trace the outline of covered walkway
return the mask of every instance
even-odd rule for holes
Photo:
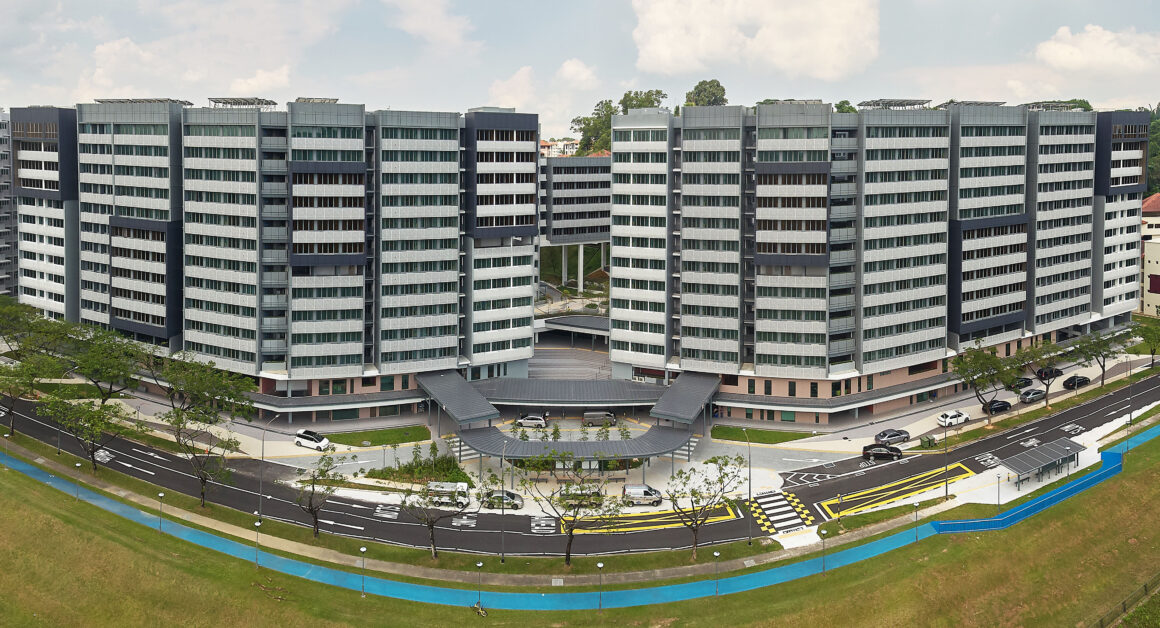
[[[708,429],[707,423],[708,419],[707,407],[720,386],[720,377],[713,374],[690,372],[684,372],[673,380],[652,408],[650,415],[655,418],[690,425],[700,416],[704,417],[706,436]]]
[[[483,421],[489,421],[500,418],[499,411],[461,376],[458,372],[451,370],[416,374],[416,382],[422,390],[426,392],[434,402],[427,404],[430,415],[431,405],[435,405],[437,433],[441,434],[441,414],[445,412],[460,426]]]
[[[686,429],[653,426],[641,436],[625,440],[561,441],[522,440],[505,435],[499,428],[492,427],[462,430],[458,434],[462,441],[476,451],[495,458],[526,459],[548,455],[553,451],[570,454],[577,460],[606,460],[645,459],[671,453],[683,447],[690,439],[692,432]]]

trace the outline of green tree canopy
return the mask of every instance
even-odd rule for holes
[[[619,111],[612,100],[600,100],[595,106],[591,114],[587,116],[576,116],[571,122],[571,129],[581,136],[577,154],[582,155],[611,149],[611,117]]]
[[[838,102],[835,106],[835,111],[838,113],[857,113],[857,109],[852,105],[850,101],[845,99]]]
[[[619,102],[620,109],[622,114],[627,114],[630,109],[662,107],[663,103],[668,97],[667,93],[659,89],[651,90],[636,90],[626,91]]]
[[[685,105],[706,106],[714,106],[725,105],[729,102],[726,96],[726,90],[716,78],[709,80],[702,80],[690,91],[686,93],[685,100]]]
[[[1011,385],[1021,369],[1018,361],[1000,358],[993,347],[984,348],[977,341],[975,346],[966,349],[951,359],[951,366],[954,373],[974,394],[979,402],[986,408],[997,396],[1000,390]]]

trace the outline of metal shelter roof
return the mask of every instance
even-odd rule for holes
[[[185,106],[193,106],[193,103],[185,100],[165,98],[99,98],[94,100],[98,103],[105,104],[142,104],[165,103],[173,103]]]
[[[1017,474],[1021,475],[1042,470],[1047,467],[1054,467],[1087,448],[1067,438],[1061,438],[1053,442],[1040,445],[1011,457],[1002,460],[1001,464]]]
[[[529,405],[599,407],[638,405],[649,405],[658,401],[665,392],[665,386],[622,380],[569,380],[502,378],[492,378],[470,382],[470,386],[480,395],[494,403],[505,405]]]
[[[534,440],[524,441],[505,435],[499,428],[491,427],[461,430],[457,434],[462,442],[474,450],[493,457],[504,457],[510,459],[526,459],[548,455],[552,450],[571,453],[576,460],[649,458],[673,452],[684,446],[693,434],[687,429],[653,426],[641,436],[626,440],[592,441],[561,441],[557,442]]]
[[[859,108],[880,109],[916,109],[924,107],[931,102],[930,100],[914,99],[875,99],[863,101],[858,104]]]
[[[610,327],[609,319],[603,316],[571,315],[544,319],[546,328],[568,331],[576,331],[604,336],[608,336]]]
[[[940,104],[935,107],[935,109],[945,109],[951,105],[970,106],[1001,106],[1005,104],[1005,101],[982,101],[960,100],[954,100],[952,99]]]
[[[452,370],[434,372],[420,373],[416,375],[416,383],[425,391],[457,422],[461,424],[495,419],[499,418],[499,411],[490,403],[456,371]]]
[[[703,407],[715,394],[720,384],[720,379],[717,375],[697,372],[684,372],[675,379],[663,393],[650,412],[652,417],[688,424],[692,424]]]

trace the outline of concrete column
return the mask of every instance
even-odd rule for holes
[[[577,275],[578,293],[583,291],[583,286],[585,274],[584,269],[584,245],[580,244],[578,247],[578,264]]]
[[[567,284],[568,269],[567,246],[562,244],[561,249],[561,289]]]
[[[607,252],[606,245],[609,243],[605,242],[601,242],[599,245],[600,258],[601,262],[601,269],[603,270],[607,265],[607,258],[606,256]]]

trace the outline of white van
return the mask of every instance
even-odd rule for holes
[[[468,485],[464,482],[429,482],[427,486],[427,492],[430,497],[430,501],[440,505],[451,506],[462,509],[467,507],[470,503],[470,497]]]
[[[625,501],[632,505],[643,505],[660,506],[663,497],[659,491],[646,484],[640,484],[638,485],[625,485],[623,489],[623,494]]]
[[[614,413],[610,411],[591,411],[584,413],[582,421],[585,426],[602,426],[607,424],[611,427],[615,427],[617,423],[616,417]]]

